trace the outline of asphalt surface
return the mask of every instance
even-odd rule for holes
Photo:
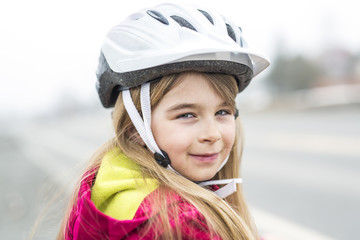
[[[356,239],[360,225],[359,217],[360,209],[360,106],[348,106],[341,108],[326,108],[306,110],[247,113],[239,112],[243,120],[245,139],[245,146],[242,169],[246,198],[253,212],[260,231],[263,235],[274,236],[278,239]],[[30,234],[32,227],[44,209],[43,221],[37,228],[34,239],[54,239],[61,219],[68,195],[86,161],[99,146],[113,136],[109,112],[99,109],[91,111],[64,114],[33,119],[1,119],[0,158],[2,166],[0,172],[0,236],[4,239],[24,239]]]
[[[360,225],[358,218],[360,211],[360,112],[358,107],[317,109],[305,111],[282,112],[250,115],[244,117],[245,133],[246,137],[243,170],[245,181],[244,185],[250,204],[269,212],[277,216],[322,234],[327,237],[335,239],[356,239]]]

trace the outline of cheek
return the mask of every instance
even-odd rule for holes
[[[224,141],[226,146],[230,148],[234,145],[236,134],[236,130],[235,123],[234,123],[227,125],[224,132],[223,137],[224,135]]]
[[[185,130],[186,129],[174,128],[176,129],[172,129],[171,133],[167,135],[166,140],[161,142],[166,146],[166,147],[172,150],[172,152],[178,152],[185,151],[191,145],[192,141],[192,133]]]
[[[192,138],[191,131],[187,131],[186,128],[182,128],[173,124],[170,124],[166,122],[164,122],[154,128],[153,127],[153,132],[155,140],[160,148],[168,153],[169,155],[178,154],[181,152],[186,150],[192,142],[191,139]]]

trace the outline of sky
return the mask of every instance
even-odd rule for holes
[[[0,29],[1,33],[0,44],[0,79],[1,83],[0,94],[0,118],[6,118],[13,115],[22,116],[33,115],[52,111],[62,104],[75,102],[87,104],[98,101],[95,85],[96,80],[95,73],[101,45],[106,34],[110,28],[123,20],[130,14],[142,8],[153,6],[163,1],[141,0],[133,0],[129,1],[119,0],[34,0],[30,1],[22,0],[7,0],[0,3]],[[332,0],[304,0],[300,1],[278,0],[251,0],[246,1],[238,0],[223,0],[219,1],[205,0],[174,0],[173,2],[195,3],[199,6],[203,5],[213,8],[243,28],[245,38],[251,47],[266,56],[270,59],[275,56],[280,46],[290,55],[302,54],[309,56],[315,56],[328,47],[340,46],[354,53],[360,53],[360,34],[359,27],[360,19],[355,1],[351,0],[336,1]]]

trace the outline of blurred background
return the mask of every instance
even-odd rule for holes
[[[212,7],[242,27],[245,38],[251,47],[262,53],[271,60],[271,66],[256,78],[237,100],[244,127],[245,141],[242,169],[246,197],[261,234],[269,239],[356,239],[360,225],[360,119],[360,38],[359,27],[360,19],[355,2],[350,0],[336,1],[316,1],[254,0],[190,1],[182,0]],[[113,136],[110,116],[111,110],[101,108],[95,88],[95,71],[102,41],[108,30],[136,10],[162,2],[149,0],[119,1],[111,0],[93,1],[15,0],[0,2],[0,79],[1,83],[0,94],[0,235],[5,239],[26,239],[31,233],[32,226],[41,220],[33,239],[54,239],[70,192],[86,162],[98,147]]]

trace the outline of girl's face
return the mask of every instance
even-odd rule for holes
[[[171,166],[182,175],[193,181],[203,181],[211,179],[216,173],[221,164],[229,154],[235,141],[235,124],[234,111],[210,85],[208,81],[204,76],[194,73],[189,73],[181,76],[180,82],[166,94],[152,112],[152,121],[151,125],[154,137],[160,149],[167,153],[171,161]]]

